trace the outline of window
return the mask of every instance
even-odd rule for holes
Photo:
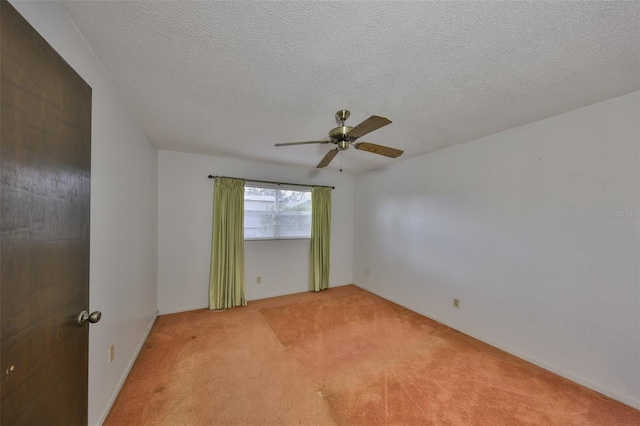
[[[265,186],[257,186],[247,183],[245,187],[244,198],[244,236],[246,240],[269,239],[289,239],[310,238],[311,230],[311,189],[295,189]]]

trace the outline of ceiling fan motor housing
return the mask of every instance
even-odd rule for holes
[[[349,148],[349,144],[351,140],[348,135],[348,132],[351,131],[352,127],[343,125],[333,129],[329,132],[329,136],[332,142],[336,143],[338,150],[345,150]]]

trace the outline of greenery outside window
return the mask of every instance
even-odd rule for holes
[[[246,182],[244,193],[244,240],[287,239],[308,239],[311,235],[311,189],[297,187],[293,188],[288,188],[281,185],[276,186],[258,185]]]

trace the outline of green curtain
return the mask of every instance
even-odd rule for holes
[[[244,244],[243,224],[244,218],[244,179],[216,178],[214,191],[212,253],[209,293],[210,300],[209,309],[222,309],[246,305],[245,293]]]
[[[330,262],[330,245],[331,223],[331,188],[325,187],[312,187],[312,217],[311,230],[310,269],[309,290],[317,292],[329,288]]]

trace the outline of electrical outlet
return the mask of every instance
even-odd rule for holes
[[[261,276],[257,276],[256,281],[257,284],[261,284]]]
[[[460,308],[460,300],[456,298],[454,298],[453,301],[453,307],[458,308]]]
[[[113,361],[115,357],[115,349],[114,344],[111,344],[109,348],[109,363],[110,365]]]

